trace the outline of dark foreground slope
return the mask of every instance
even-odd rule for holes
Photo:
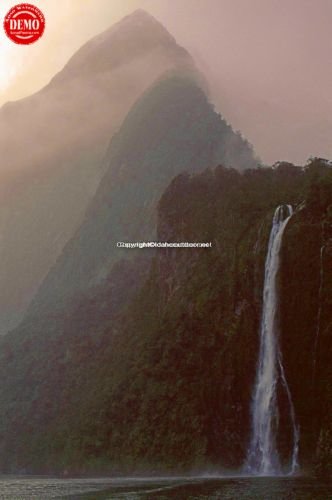
[[[193,176],[182,174],[172,182],[162,197],[158,209],[158,239],[173,241],[212,241],[212,249],[190,250],[186,249],[160,250],[152,259],[127,260],[113,269],[108,280],[80,297],[64,310],[61,330],[50,320],[43,330],[19,330],[2,341],[0,371],[1,453],[3,470],[106,472],[173,471],[241,466],[244,460],[250,432],[250,403],[258,350],[258,335],[265,256],[272,215],[278,203],[291,203],[298,207],[306,200],[305,208],[297,211],[286,230],[283,249],[281,279],[281,339],[286,374],[293,396],[296,415],[301,428],[300,463],[326,473],[331,462],[330,435],[332,378],[329,360],[331,341],[330,239],[328,232],[332,207],[331,170],[324,162],[314,162],[304,171],[286,164],[275,169],[248,171],[243,174],[221,167]],[[285,407],[281,414],[281,435],[279,446],[284,462],[289,461],[289,447],[287,443],[287,411]],[[318,305],[322,305],[314,382],[311,387]],[[323,274],[320,269],[320,228],[324,228],[325,248]]]
[[[332,371],[331,367],[332,351],[332,184],[331,165],[327,172],[318,161],[313,161],[311,171],[307,172],[310,179],[310,186],[305,207],[295,215],[289,227],[284,247],[281,280],[281,321],[282,347],[286,364],[289,368],[289,380],[295,401],[301,435],[300,457],[303,467],[311,467],[314,462],[317,473],[332,476]]]

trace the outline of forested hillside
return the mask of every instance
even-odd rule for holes
[[[280,339],[286,372],[300,429],[300,463],[305,470],[327,474],[331,467],[331,404],[332,376],[329,359],[331,348],[331,233],[332,177],[331,164],[323,160],[313,160],[303,169],[283,162],[272,168],[247,170],[243,173],[221,166],[195,174],[181,173],[171,182],[158,203],[157,222],[158,239],[164,241],[212,241],[211,249],[160,249],[153,256],[145,253],[120,262],[103,282],[81,295],[77,295],[64,307],[61,322],[57,314],[38,323],[28,322],[1,343],[1,385],[0,392],[2,469],[6,471],[62,472],[68,469],[71,473],[92,472],[127,473],[147,471],[162,472],[241,468],[245,460],[250,430],[250,406],[258,353],[258,335],[267,244],[273,212],[278,204],[293,204],[295,211],[284,236],[280,277],[281,326]],[[289,462],[287,411],[281,400],[279,451],[284,463]]]

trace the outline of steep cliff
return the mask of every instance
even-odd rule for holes
[[[126,118],[121,128],[111,141],[104,162],[105,174],[94,198],[87,210],[81,226],[69,243],[42,285],[27,315],[31,319],[33,315],[37,320],[44,314],[53,313],[72,297],[105,278],[118,258],[130,258],[136,253],[117,249],[117,242],[146,241],[156,236],[156,206],[163,191],[174,176],[185,170],[196,172],[210,165],[226,161],[240,169],[244,167],[242,154],[245,149],[248,166],[257,165],[257,160],[249,144],[237,134],[214,110],[204,92],[192,78],[170,75],[157,83],[140,98]],[[242,146],[241,154],[228,148],[230,136],[237,137]]]
[[[281,302],[281,334],[282,348],[289,375],[289,381],[295,403],[301,435],[300,460],[304,468],[311,467],[314,461],[317,474],[331,475],[332,469],[332,441],[331,437],[332,391],[331,351],[332,347],[332,311],[331,307],[332,293],[332,170],[324,162],[315,160],[311,164],[307,174],[309,186],[306,201],[301,210],[293,217],[287,232],[284,245],[280,292]]]
[[[304,169],[281,163],[274,169],[249,170],[242,174],[222,166],[196,175],[181,174],[171,182],[158,204],[158,239],[172,241],[212,241],[212,248],[159,250],[152,259],[127,259],[113,270],[108,279],[68,304],[59,326],[57,315],[39,330],[28,324],[1,342],[1,383],[0,391],[2,470],[60,471],[66,468],[72,472],[93,471],[118,472],[200,470],[241,467],[245,459],[250,430],[250,406],[258,353],[258,338],[265,256],[272,215],[276,206],[287,202],[298,208],[285,233],[280,276],[281,320],[280,340],[286,372],[300,429],[300,463],[304,469],[326,474],[331,464],[331,370],[329,361],[331,313],[330,264],[331,167],[324,161],[314,161]],[[287,408],[281,405],[281,434],[278,444],[283,461],[289,461]],[[325,249],[321,258],[322,242]]]

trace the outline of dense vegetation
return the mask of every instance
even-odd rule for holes
[[[297,415],[301,433],[300,459],[303,466],[311,467],[314,458],[317,473],[330,475],[332,471],[332,436],[331,432],[332,410],[332,372],[331,368],[332,344],[332,215],[332,173],[331,164],[314,159],[306,171],[307,185],[306,203],[290,222],[284,247],[280,295],[281,299],[282,345],[290,386],[295,400]]]
[[[122,261],[101,284],[74,298],[59,312],[26,321],[22,327],[2,341],[0,369],[2,382],[0,392],[2,470],[106,472],[172,471],[242,466],[250,432],[249,408],[258,352],[258,335],[265,256],[272,215],[279,203],[291,203],[298,208],[285,233],[280,281],[281,297],[281,339],[286,373],[294,399],[295,411],[301,427],[300,460],[308,469],[327,474],[331,467],[332,372],[329,361],[331,353],[331,242],[332,168],[325,160],[313,160],[303,169],[282,162],[271,169],[252,169],[242,173],[220,166],[195,175],[182,174],[173,179],[158,204],[158,239],[172,241],[212,241],[212,249],[188,250],[184,249],[160,250],[151,257]],[[279,445],[284,461],[289,460],[286,409],[281,416],[282,434]],[[320,248],[324,248],[321,270]],[[319,318],[319,336],[315,343]]]

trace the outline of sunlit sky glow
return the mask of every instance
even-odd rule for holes
[[[29,46],[17,45],[8,40],[3,30],[0,34],[0,104],[26,96],[40,89],[62,68],[72,54],[87,40],[139,7],[144,8],[157,18],[196,59],[209,78],[215,103],[224,116],[252,142],[263,159],[270,163],[282,159],[302,163],[311,155],[332,157],[332,38],[330,34],[332,23],[332,0],[118,0],[29,0],[43,10],[46,20],[46,32],[38,42]],[[18,1],[2,0],[0,4],[0,29],[5,13]]]

